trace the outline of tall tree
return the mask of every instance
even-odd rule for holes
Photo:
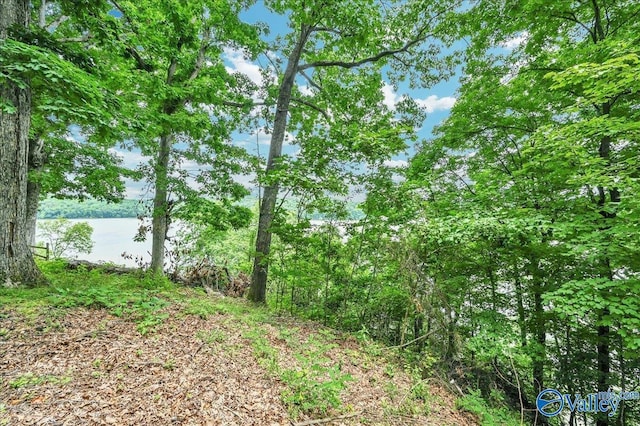
[[[26,207],[29,138],[31,106],[31,94],[28,86],[18,84],[14,81],[8,81],[3,79],[0,83],[0,197],[3,201],[0,207],[0,283],[14,283],[35,284],[43,282],[44,278],[35,264],[26,237]],[[1,0],[0,5],[0,43],[7,43],[12,27],[28,28],[30,16],[29,2],[20,0]]]
[[[441,20],[457,2],[394,2],[393,7],[381,2],[351,2],[347,5],[322,1],[314,2],[264,2],[271,11],[287,16],[292,33],[284,36],[284,67],[279,72],[276,106],[270,125],[271,137],[269,153],[265,170],[265,187],[260,209],[255,256],[249,298],[256,302],[265,303],[273,222],[279,192],[283,183],[283,145],[287,131],[289,116],[303,116],[305,107],[311,115],[321,114],[320,121],[307,126],[323,137],[326,151],[331,151],[331,146],[342,146],[344,151],[353,153],[350,159],[343,159],[343,163],[356,162],[367,150],[368,143],[373,150],[386,139],[380,132],[380,128],[369,134],[358,126],[366,127],[367,123],[357,111],[381,107],[362,100],[372,91],[380,93],[382,77],[381,68],[386,65],[390,67],[389,77],[409,76],[415,84],[417,75],[426,86],[435,80],[434,71],[447,72],[443,62],[438,59],[439,46],[432,36]],[[333,102],[322,109],[311,100],[300,97],[299,81],[305,81],[312,92],[323,93],[325,84],[333,81],[333,87],[342,87],[345,93],[354,94],[347,89],[358,85],[357,80],[369,82],[357,98],[343,98],[337,89]],[[355,112],[350,130],[344,126],[335,126],[341,130],[335,131],[333,109],[340,106]],[[385,153],[390,156],[399,148],[392,142]],[[354,81],[353,72],[360,68],[364,70]],[[389,120],[390,129],[398,128]],[[332,78],[327,80],[322,78],[325,73]],[[323,150],[316,150],[314,154],[321,154]],[[336,68],[345,72],[329,71]],[[302,147],[305,139],[299,138]]]
[[[248,96],[252,87],[246,77],[228,74],[221,56],[225,47],[252,50],[257,46],[257,29],[240,21],[238,14],[246,4],[239,2],[201,0],[192,2],[112,1],[117,13],[103,16],[105,32],[114,25],[117,43],[132,60],[134,70],[123,78],[130,83],[128,89],[132,95],[130,101],[138,105],[137,113],[148,126],[144,132],[135,136],[136,143],[144,155],[152,157],[151,163],[144,170],[153,187],[152,235],[151,270],[162,274],[165,255],[165,243],[173,206],[186,199],[206,203],[205,195],[212,199],[238,198],[246,194],[241,185],[235,183],[232,176],[243,171],[244,151],[229,144],[229,136],[236,126],[244,106],[247,111],[251,104]],[[188,171],[180,170],[179,164],[187,159],[201,165],[200,170],[192,171],[198,176],[190,177]],[[187,183],[191,177],[199,187],[200,197]]]
[[[122,177],[133,175],[121,166],[121,159],[110,151],[116,142],[124,138],[120,129],[131,125],[133,120],[125,114],[119,115],[122,106],[111,108],[115,103],[100,93],[113,84],[112,72],[123,59],[108,54],[91,40],[88,25],[78,18],[79,11],[70,11],[63,2],[41,0],[33,3],[31,32],[24,36],[30,44],[43,47],[53,51],[85,72],[77,74],[78,84],[95,79],[92,85],[93,95],[104,106],[96,108],[94,102],[90,104],[75,103],[73,108],[61,108],[69,94],[57,92],[46,79],[37,81],[37,86],[32,85],[32,124],[29,143],[29,176],[27,202],[28,241],[35,245],[37,213],[40,199],[50,195],[62,198],[74,198],[82,200],[87,197],[116,202],[123,198],[125,187]]]

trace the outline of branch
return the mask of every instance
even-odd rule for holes
[[[167,75],[166,82],[167,85],[171,85],[173,80],[173,78],[177,69],[177,60],[174,56],[174,58],[172,58],[171,62],[167,71]]]
[[[203,37],[202,41],[194,67],[194,69],[189,78],[190,82],[197,78],[205,60],[205,54],[209,46],[209,42],[211,37],[210,34],[210,29],[207,29]]]
[[[139,34],[136,27],[133,22],[125,11],[119,4],[116,0],[111,0],[111,1],[116,9],[120,12],[132,29],[134,33]]]
[[[319,61],[307,64],[303,64],[298,67],[298,71],[302,71],[309,68],[335,66],[349,69],[357,67],[367,63],[376,62],[379,60],[388,56],[392,56],[406,52],[412,47],[422,41],[428,38],[431,34],[424,34],[427,28],[426,26],[419,30],[415,38],[407,42],[401,47],[397,49],[392,49],[384,50],[373,56],[352,62],[340,61]]]
[[[125,45],[125,50],[133,57],[136,62],[139,69],[147,71],[153,71],[153,67],[151,65],[147,64],[135,47],[130,46],[123,42],[119,34],[116,31],[116,39]],[[118,11],[120,12],[131,28],[131,29],[136,35],[140,35],[139,34],[135,25],[128,15],[116,0],[111,0],[111,2]]]
[[[46,24],[46,12],[47,4],[46,0],[42,0],[41,5],[39,9],[39,19],[38,26],[41,28],[45,28]]]
[[[301,70],[300,73],[309,83],[311,86],[321,91],[323,90],[321,85],[317,83],[303,70]]]
[[[303,64],[298,67],[298,71],[302,71],[310,68],[335,66],[348,69],[355,68],[367,63],[376,62],[381,59],[386,57],[395,55],[406,52],[410,48],[424,39],[420,38],[417,38],[410,41],[400,48],[396,49],[386,50],[380,52],[376,55],[352,62],[340,61],[319,61],[307,64]]]
[[[576,17],[574,12],[570,12],[565,15],[553,14],[550,15],[553,17],[563,19],[577,24],[587,31],[592,38],[593,39],[597,38],[596,37],[594,30],[582,22]]]
[[[331,123],[331,119],[327,112],[314,104],[308,101],[295,97],[291,97],[291,101],[307,106],[322,114],[327,122],[327,123]]]
[[[65,15],[62,15],[57,19],[50,23],[47,27],[48,31],[52,31],[54,30],[63,23],[70,19],[70,17]]]
[[[249,101],[244,102],[226,101],[222,101],[222,105],[240,108],[250,107],[257,106],[262,106],[266,105],[266,103],[262,101],[258,102],[251,100]]]
[[[412,344],[424,339],[438,331],[440,331],[440,328],[437,328],[410,341],[400,345],[394,346],[390,346],[382,348],[382,350],[400,349],[411,345]]]
[[[475,196],[477,195],[476,193],[470,185],[460,176],[454,171],[452,170],[449,171],[458,178],[458,180],[462,182],[470,193]]]

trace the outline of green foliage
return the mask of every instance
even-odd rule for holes
[[[195,336],[204,343],[208,345],[212,345],[216,343],[220,343],[224,342],[227,338],[226,334],[221,330],[212,329],[206,332],[204,331],[199,331]]]
[[[39,203],[38,219],[52,219],[65,218],[69,219],[82,218],[135,218],[140,216],[145,210],[145,202],[131,199],[126,199],[119,202],[112,203],[91,199],[87,199],[82,201],[53,198],[46,198]]]
[[[152,291],[147,290],[142,292],[136,291],[124,291],[117,287],[98,286],[85,288],[56,288],[57,294],[52,295],[50,299],[53,305],[68,308],[77,306],[99,309],[105,309],[117,316],[124,316],[136,322],[139,332],[144,335],[155,330],[159,326],[168,318],[168,314],[161,311],[170,304],[166,299],[159,297]],[[99,274],[93,274],[97,279]]]
[[[94,244],[91,238],[94,229],[86,222],[71,223],[68,219],[54,219],[56,220],[45,221],[41,222],[39,228],[39,236],[44,239],[49,246],[51,253],[51,257],[55,259],[81,253],[91,253]]]
[[[345,388],[348,381],[352,380],[351,376],[341,372],[338,365],[327,367],[306,357],[298,360],[302,363],[301,369],[289,369],[282,371],[280,378],[288,386],[282,395],[282,400],[288,407],[290,414],[296,419],[301,413],[312,415],[325,415],[329,409],[339,409],[341,405],[340,394]]]
[[[522,424],[519,417],[513,410],[508,407],[503,406],[495,407],[489,405],[486,400],[482,398],[479,391],[475,391],[455,401],[459,408],[468,411],[478,416],[482,426],[517,426]]]
[[[303,344],[295,338],[295,331],[281,329],[281,335],[294,350],[297,367],[293,368],[283,368],[277,352],[270,344],[268,340],[256,329],[251,329],[243,335],[251,341],[255,356],[260,364],[271,374],[277,376],[286,386],[281,395],[283,403],[287,406],[289,413],[296,419],[303,413],[316,416],[326,414],[329,409],[341,409],[340,393],[345,389],[347,381],[352,380],[351,376],[342,372],[340,364],[333,364],[323,355],[334,346],[319,340],[311,340]]]
[[[83,70],[51,51],[13,39],[6,39],[0,46],[0,84],[11,82],[21,88],[28,87],[47,92],[47,96],[37,106],[38,111],[45,114],[68,117],[71,122],[92,122],[108,127],[113,111],[118,111],[118,104],[116,98],[107,94],[97,78]],[[5,104],[3,108],[10,110],[12,106]]]
[[[63,377],[49,375],[39,376],[33,374],[29,372],[19,376],[8,384],[15,389],[19,388],[35,386],[47,383],[58,385],[64,385],[72,381],[72,378],[67,376],[61,376]]]

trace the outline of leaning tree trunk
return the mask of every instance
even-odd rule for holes
[[[160,144],[155,171],[155,190],[152,217],[152,249],[151,270],[157,274],[162,274],[164,269],[165,247],[165,242],[167,234],[169,213],[168,208],[168,169],[170,152],[173,139],[173,135],[167,134],[160,137]]]
[[[270,253],[271,241],[271,229],[279,188],[277,183],[273,183],[265,187],[264,194],[260,209],[255,253],[249,299],[258,303],[265,303],[269,262],[268,257]],[[303,49],[309,34],[309,29],[303,26],[295,47],[289,56],[286,69],[279,90],[270,147],[269,156],[266,169],[267,175],[277,167],[276,161],[282,154],[282,150],[287,124],[287,117],[294,83]]]
[[[28,135],[30,126],[31,98],[29,90],[19,88],[10,82],[0,86],[0,98],[5,102],[11,103],[17,109],[12,113],[0,110],[0,280],[0,284],[15,283],[35,285],[46,281],[36,265],[26,239],[27,228],[26,211],[28,158]],[[27,26],[29,22],[29,2],[25,0],[0,0],[0,42],[8,37],[8,28],[13,25]]]

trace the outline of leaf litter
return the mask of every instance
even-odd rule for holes
[[[313,323],[271,316],[265,321],[246,320],[239,314],[221,312],[203,317],[190,314],[179,303],[163,308],[168,318],[151,333],[143,335],[132,321],[100,309],[72,308],[56,314],[54,322],[46,310],[35,320],[5,308],[0,312],[0,425],[279,425],[312,424],[347,425],[478,425],[475,416],[455,409],[455,397],[435,381],[427,383],[429,396],[423,412],[403,408],[416,386],[415,380],[383,358],[370,355],[356,339]],[[300,369],[300,352],[309,353],[315,342],[323,342],[320,346],[322,363],[339,366],[341,373],[351,377],[340,394],[341,407],[323,413],[303,412],[293,416],[281,397],[288,386],[279,376],[264,366],[247,336],[252,332],[264,338],[275,354],[277,364],[283,368]]]

